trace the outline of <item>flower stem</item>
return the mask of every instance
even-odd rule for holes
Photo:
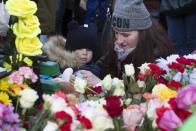
[[[120,124],[118,118],[119,117],[117,117],[113,119],[114,127],[115,127],[115,131],[121,131]]]
[[[16,103],[16,107],[15,111],[17,112],[18,110],[19,102],[19,98],[18,96]]]

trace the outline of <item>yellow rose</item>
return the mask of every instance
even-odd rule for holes
[[[28,17],[23,18],[19,18],[18,23],[15,23],[13,26],[13,31],[16,36],[20,38],[33,38],[37,36],[37,35],[41,33],[41,31],[39,27],[40,25],[39,21],[37,17],[38,16],[31,15],[26,16]]]
[[[42,44],[39,39],[40,38],[37,37],[33,38],[29,39],[31,38],[16,38],[15,44],[16,44],[17,51],[22,54],[29,56],[33,56],[37,55],[42,54],[42,49],[41,51],[42,45]]]
[[[168,87],[163,84],[159,84],[155,86],[152,91],[152,94],[156,96],[161,101],[166,101],[170,99],[171,98],[176,97],[176,91],[169,89]]]
[[[6,3],[6,9],[8,10],[9,14],[14,16],[21,17],[26,17],[27,15],[31,15],[35,13],[37,10],[37,6],[35,2],[28,0],[8,0]]]

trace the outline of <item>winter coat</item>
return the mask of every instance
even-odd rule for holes
[[[172,9],[172,7],[178,6],[176,5],[171,5],[175,3],[175,1],[177,1],[176,3],[180,4],[179,3],[180,0],[161,0],[160,11],[161,13],[166,15],[173,16],[177,16],[182,15],[191,14],[196,12],[196,7],[195,9],[196,5],[196,0],[192,0],[190,3],[180,7],[181,8],[176,9]],[[184,0],[184,4],[186,1]]]
[[[149,63],[154,63],[156,59],[160,58],[160,57],[164,58],[169,55],[172,54],[172,52],[169,54],[168,53],[162,54],[159,53],[158,49],[155,48],[153,51],[154,59],[153,61],[149,60],[142,61],[144,62],[142,63],[137,63],[139,64],[133,63],[133,57],[134,51],[129,54],[125,60],[121,62],[121,61],[118,60],[116,52],[113,50],[112,50],[105,55],[100,58],[96,63],[96,64],[100,69],[101,73],[100,78],[102,78],[108,74],[111,74],[112,77],[116,77],[120,78],[122,77],[122,73],[125,72],[124,69],[124,65],[126,64],[130,64],[132,63],[134,65],[136,73],[137,74],[139,70],[137,67],[141,66],[142,64],[146,62]]]
[[[71,52],[67,50],[65,50],[65,46],[66,40],[61,36],[52,36],[54,37],[50,37],[48,41],[44,44],[43,48],[43,52],[48,56],[49,60],[55,61],[59,63],[61,68],[64,69],[67,67],[76,67],[81,66],[78,63],[78,59],[75,54],[74,52]]]
[[[41,25],[40,26],[42,33],[40,34],[48,34],[53,33],[55,32],[55,28],[56,12],[56,1],[54,0],[37,0],[37,6],[38,8],[37,15],[39,19]]]

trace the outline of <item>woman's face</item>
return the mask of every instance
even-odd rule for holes
[[[137,31],[133,31],[129,32],[115,32],[115,37],[116,39],[115,44],[117,44],[126,51],[127,49],[136,47],[136,46],[138,42],[139,36],[139,32]]]
[[[87,49],[79,49],[75,51],[79,53],[79,55],[80,59],[85,63],[87,64],[88,63],[92,60],[93,54],[93,52],[91,50]]]

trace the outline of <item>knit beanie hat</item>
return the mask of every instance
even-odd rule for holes
[[[80,49],[89,49],[93,51],[93,53],[96,49],[97,43],[97,31],[95,26],[93,25],[85,25],[87,26],[81,25],[80,27],[76,21],[72,21],[68,24],[68,28],[69,30],[67,35],[67,39],[66,42],[65,47],[67,50],[74,51]]]
[[[151,27],[152,23],[150,16],[150,14],[147,10],[143,2],[143,0],[116,0],[114,11],[112,17],[112,25],[114,30],[121,32],[126,32],[140,30],[149,29],[147,28]]]

